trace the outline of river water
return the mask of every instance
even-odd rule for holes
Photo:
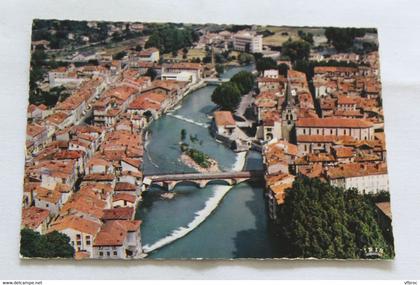
[[[262,258],[277,257],[280,245],[270,233],[263,185],[245,182],[232,187],[226,185],[221,181],[215,181],[203,188],[187,183],[178,184],[173,190],[174,196],[171,200],[160,197],[166,190],[154,186],[148,191],[143,193],[143,201],[139,203],[135,217],[143,221],[141,234],[143,246],[149,258],[241,258],[258,257]],[[261,154],[253,152],[237,154],[215,140],[210,134],[208,127],[210,123],[209,115],[217,107],[211,100],[211,95],[216,86],[207,86],[191,93],[185,98],[179,108],[153,122],[150,126],[150,134],[146,143],[146,151],[143,168],[145,174],[183,172],[196,172],[178,160],[181,153],[179,149],[180,133],[182,129],[187,130],[187,142],[195,148],[201,150],[217,160],[222,170],[241,170],[244,165],[246,169],[262,169]],[[227,69],[222,77],[229,78],[241,70],[252,70],[252,66]],[[191,142],[190,135],[198,139]]]

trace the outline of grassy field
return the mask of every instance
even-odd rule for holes
[[[266,45],[276,46],[280,46],[286,41],[290,38],[293,40],[299,39],[298,32],[300,30],[307,33],[310,32],[316,36],[320,36],[324,35],[324,28],[298,27],[297,28],[293,27],[269,26],[268,26],[261,26],[256,30],[260,32],[267,30],[276,34],[269,36],[263,38],[263,44]]]
[[[206,55],[206,51],[204,49],[200,49],[192,48],[194,49],[189,49],[187,55],[188,59],[198,58],[203,59]]]

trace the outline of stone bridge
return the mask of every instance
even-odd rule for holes
[[[248,180],[256,180],[264,178],[264,171],[258,170],[253,170],[251,171],[220,172],[200,173],[175,173],[167,174],[145,175],[143,180],[143,184],[146,188],[153,184],[161,186],[166,188],[170,191],[179,183],[183,183],[187,182],[192,183],[196,185],[201,188],[205,187],[208,183],[213,182],[222,182],[228,185],[234,185],[242,182]]]

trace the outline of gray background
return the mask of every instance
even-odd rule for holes
[[[420,219],[419,203],[420,193],[418,182],[420,175],[419,158],[420,122],[419,118],[420,104],[419,1],[369,1],[365,0],[331,1],[303,1],[299,0],[277,1],[180,0],[118,1],[93,0],[87,1],[68,0],[64,1],[4,1],[0,2],[0,131],[0,279],[98,279],[207,278],[253,278],[312,279],[316,278],[331,279],[420,279],[419,249]],[[391,262],[321,261],[191,261],[77,262],[56,260],[48,261],[20,261],[18,255],[20,208],[24,159],[25,122],[28,93],[28,77],[31,22],[33,18],[55,18],[59,19],[179,22],[202,23],[272,24],[276,25],[341,26],[378,27],[379,33],[382,77],[393,216],[396,245],[396,260]]]

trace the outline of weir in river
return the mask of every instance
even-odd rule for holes
[[[171,199],[161,195],[167,191],[157,186],[153,186],[143,194],[143,199],[138,206],[136,217],[143,220],[141,232],[143,247],[149,258],[218,258],[251,257],[258,253],[258,257],[268,257],[275,256],[276,244],[268,229],[268,219],[262,184],[244,182],[235,186],[218,185],[216,181],[209,184],[202,189],[193,184],[178,184],[173,190],[174,195]],[[183,101],[181,106],[153,122],[150,126],[151,131],[148,137],[144,166],[144,174],[194,172],[195,170],[185,165],[180,159],[179,141],[181,128],[187,130],[188,135],[199,138],[200,143],[188,142],[193,146],[216,160],[223,171],[241,171],[246,161],[247,169],[262,169],[261,155],[254,152],[237,154],[214,139],[207,128],[210,122],[209,117],[216,106],[210,99],[215,86],[206,86],[189,94]],[[225,73],[226,79],[243,69],[251,70],[252,67],[230,69]]]

